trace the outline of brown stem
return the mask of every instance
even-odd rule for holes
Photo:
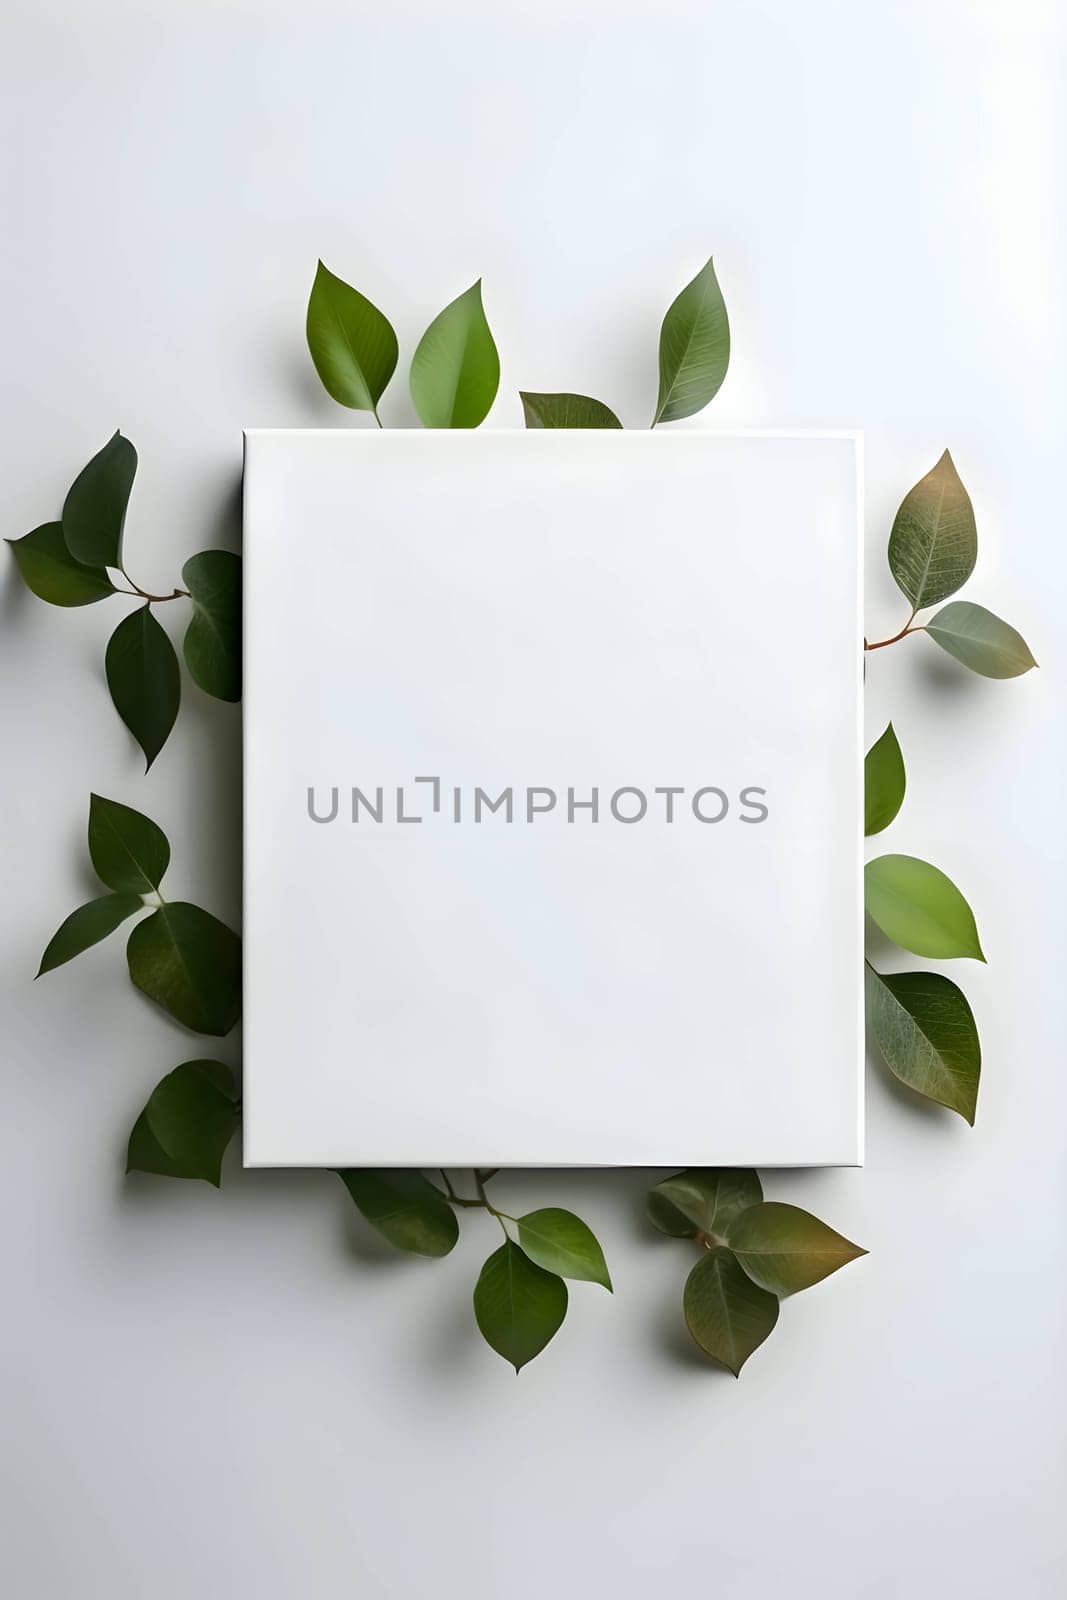
[[[864,651],[870,651],[882,648],[897,642],[909,634],[918,631],[922,631],[922,627],[913,627],[914,612],[903,628],[897,633],[886,639],[872,643],[864,639]]]

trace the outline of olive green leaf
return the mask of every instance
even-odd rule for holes
[[[761,1201],[763,1197],[758,1173],[748,1169],[688,1169],[660,1182],[647,1193],[646,1206],[649,1219],[658,1230],[672,1237],[694,1237],[699,1233],[713,1239],[724,1236],[728,1222],[742,1210]]]
[[[182,576],[193,603],[193,614],[184,636],[183,651],[188,670],[199,687],[209,694],[224,701],[235,702],[241,699],[241,557],[231,552],[220,550],[207,550],[194,555],[183,565]]]
[[[892,822],[898,813],[905,797],[906,777],[902,753],[891,722],[868,752],[865,759],[865,835],[869,837],[882,831]]]
[[[747,1275],[760,1287],[781,1298],[811,1286],[867,1252],[803,1209],[780,1202],[763,1202],[740,1213],[729,1225],[727,1241]]]
[[[888,558],[893,577],[916,611],[938,603],[959,589],[973,571],[977,555],[976,524],[971,500],[946,449],[934,468],[907,493],[896,514],[889,539]]]
[[[891,975],[878,973],[868,964],[865,970],[867,1020],[882,1057],[893,1074],[914,1091],[960,1114],[972,1126],[975,1119],[981,1064],[981,1048],[973,1013],[963,993],[950,979],[938,974],[918,971]]]
[[[98,795],[91,794],[88,830],[88,847],[93,866],[99,878],[109,889],[144,895],[157,890],[170,862],[170,845],[163,831],[149,818],[136,810]]]
[[[746,1360],[772,1332],[778,1319],[779,1303],[775,1294],[767,1292],[749,1278],[729,1249],[719,1246],[705,1253],[691,1271],[685,1285],[683,1303],[686,1324],[697,1345],[737,1377]]]
[[[387,318],[357,290],[329,271],[320,260],[310,295],[306,322],[307,342],[318,375],[331,398],[352,409],[370,411],[377,417],[377,405],[397,365],[398,345],[395,333]]]
[[[204,1180],[219,1188],[223,1155],[239,1121],[239,1108],[231,1069],[220,1061],[196,1060],[181,1064],[161,1080],[152,1093],[133,1127],[128,1144],[126,1172],[141,1171],[165,1176]]]
[[[133,893],[114,893],[97,898],[79,907],[66,918],[47,945],[39,966],[38,977],[68,961],[105,938],[130,916],[144,907],[140,895]]]
[[[410,376],[411,397],[423,425],[432,428],[474,428],[481,424],[493,404],[499,384],[499,355],[483,309],[480,279],[438,314],[422,336],[412,361]]]
[[[1006,679],[1021,675],[1038,665],[1024,639],[1015,629],[982,606],[968,602],[951,602],[925,624],[925,630],[943,650],[976,673],[995,679]]]
[[[122,621],[111,636],[105,653],[105,671],[111,697],[120,716],[141,747],[146,757],[146,770],[150,768],[172,729],[180,705],[180,672],[177,657],[169,638],[146,604],[133,612]]]
[[[519,1244],[528,1257],[539,1266],[562,1277],[596,1283],[612,1291],[612,1286],[602,1248],[590,1228],[572,1212],[558,1208],[542,1208],[518,1218]]]
[[[131,442],[118,431],[82,470],[68,491],[62,513],[62,531],[65,544],[74,559],[90,567],[121,568],[121,546],[126,513],[137,466],[137,453]]]
[[[934,958],[972,957],[984,961],[973,914],[963,895],[943,872],[923,860],[905,855],[884,855],[865,865],[865,902],[868,913],[879,928],[896,943],[918,955]]]
[[[474,1309],[478,1328],[489,1345],[518,1371],[547,1345],[564,1321],[568,1303],[568,1291],[563,1279],[532,1262],[519,1246],[509,1239],[484,1263],[474,1291]]]
[[[726,308],[711,258],[676,298],[666,314],[661,329],[659,355],[659,393],[653,425],[683,419],[700,411],[714,398],[726,376],[730,353],[730,332]]]
[[[52,522],[41,525],[20,539],[8,540],[24,583],[39,598],[56,606],[73,607],[94,603],[116,592],[102,566],[87,566],[75,560],[64,541],[61,522]]]
[[[184,902],[166,903],[134,928],[126,945],[129,970],[133,984],[185,1026],[199,1033],[221,1036],[229,1032],[241,1012],[241,948],[239,936],[200,907]]]
[[[345,1169],[338,1172],[359,1212],[395,1247],[426,1257],[441,1257],[449,1253],[457,1242],[459,1230],[455,1213],[441,1192],[419,1171],[412,1169]]]
[[[526,429],[620,429],[623,425],[611,409],[594,398],[568,393],[536,393],[520,391]]]

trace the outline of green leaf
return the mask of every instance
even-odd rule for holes
[[[370,411],[377,417],[377,405],[397,365],[398,347],[396,335],[387,318],[357,290],[329,271],[320,260],[310,295],[307,314],[307,343],[317,372],[330,397],[352,409]]]
[[[459,1230],[455,1213],[443,1194],[419,1171],[412,1169],[345,1169],[338,1172],[360,1213],[395,1247],[426,1257],[441,1257],[449,1253],[457,1242]]]
[[[896,818],[905,797],[906,777],[902,753],[891,722],[868,752],[865,759],[865,836],[871,836],[884,830]]]
[[[750,1169],[690,1169],[663,1180],[649,1191],[646,1204],[648,1218],[658,1230],[672,1237],[694,1237],[700,1233],[712,1239],[723,1237],[730,1220],[744,1209],[763,1200],[759,1175]]]
[[[500,368],[497,348],[484,313],[480,279],[439,314],[424,333],[413,358],[410,376],[411,397],[423,425],[434,428],[473,428],[479,426],[491,408],[498,389]]]
[[[568,1291],[562,1279],[532,1262],[519,1246],[509,1239],[484,1264],[474,1291],[474,1309],[478,1327],[488,1344],[518,1371],[547,1345],[564,1321],[568,1302]]]
[[[891,1072],[912,1090],[960,1114],[970,1125],[974,1124],[981,1066],[981,1048],[973,1013],[962,991],[948,978],[935,973],[915,972],[887,975],[866,966],[866,1017],[880,1052]]]
[[[218,1036],[228,1033],[239,1017],[241,1001],[241,946],[239,936],[203,909],[183,901],[165,904],[133,929],[126,949],[132,983],[181,1023],[196,1032]]]
[[[146,604],[133,612],[120,623],[110,638],[105,655],[106,678],[113,702],[120,716],[141,747],[146,757],[146,770],[150,768],[172,729],[180,703],[180,672],[177,657],[169,638]]]
[[[933,469],[908,492],[898,510],[890,534],[888,558],[893,577],[916,611],[940,602],[956,591],[973,572],[977,555],[977,535],[972,503],[947,449]]]
[[[91,567],[121,568],[122,537],[129,499],[137,467],[137,453],[131,442],[118,431],[82,470],[68,492],[62,512],[62,531],[65,544],[74,559]]]
[[[182,576],[193,602],[193,614],[184,637],[183,652],[189,672],[199,687],[209,694],[224,701],[235,702],[241,699],[241,557],[228,551],[208,550],[193,556],[183,565]]]
[[[760,1287],[782,1298],[811,1286],[844,1265],[867,1253],[805,1210],[782,1202],[764,1202],[740,1213],[728,1228],[728,1242],[747,1275]]]
[[[231,1068],[215,1060],[196,1060],[183,1063],[162,1079],[153,1091],[131,1133],[127,1153],[127,1172],[138,1170],[166,1176],[204,1180],[219,1188],[223,1155],[240,1119]]]
[[[972,957],[984,961],[973,914],[963,895],[943,872],[924,860],[904,855],[883,855],[865,865],[865,899],[867,912],[886,936],[913,953],[932,958]]]
[[[620,429],[622,424],[611,409],[595,399],[580,395],[565,393],[542,394],[520,391],[526,429]]]
[[[105,938],[130,916],[144,907],[140,895],[133,893],[117,893],[103,896],[84,904],[68,916],[49,942],[40,962],[38,977],[68,961]]]
[[[694,1266],[686,1282],[683,1301],[686,1324],[696,1345],[738,1377],[745,1362],[772,1332],[778,1319],[779,1303],[775,1295],[761,1288],[748,1277],[730,1250],[721,1246],[708,1251]]]
[[[572,1212],[558,1208],[542,1208],[518,1218],[519,1244],[528,1257],[539,1266],[561,1277],[596,1283],[611,1291],[612,1286],[602,1248],[590,1228]]]
[[[925,625],[925,629],[940,647],[971,670],[989,678],[1006,679],[1021,675],[1038,665],[1024,639],[1015,629],[982,606],[968,602],[953,602],[941,610]]]
[[[113,890],[134,892],[138,896],[157,891],[170,861],[170,845],[163,831],[149,818],[136,810],[92,793],[88,827],[88,847],[94,869],[103,883]]]
[[[52,522],[41,525],[20,539],[8,540],[23,580],[28,588],[41,599],[56,606],[73,607],[94,603],[116,592],[102,566],[86,566],[74,559],[64,542],[61,522]]]
[[[730,332],[726,308],[710,257],[704,267],[681,292],[668,310],[661,327],[659,357],[659,394],[653,425],[683,419],[700,411],[714,398],[726,377],[730,354]]]

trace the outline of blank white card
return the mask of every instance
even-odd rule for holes
[[[568,431],[353,431],[249,431],[245,467],[245,1162],[253,1166],[853,1165],[862,1161],[860,444],[856,434]]]

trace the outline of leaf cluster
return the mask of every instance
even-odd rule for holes
[[[682,1302],[686,1325],[697,1347],[737,1377],[749,1357],[772,1333],[778,1321],[780,1300],[817,1283],[867,1252],[803,1209],[783,1202],[765,1201],[757,1172],[747,1169],[688,1169],[659,1182],[647,1193],[646,1208],[649,1220],[662,1234],[695,1241],[703,1252],[686,1279]]]
[[[57,607],[78,607],[118,595],[138,599],[140,604],[123,618],[110,637],[105,651],[105,674],[113,705],[144,753],[148,770],[168,738],[178,713],[181,696],[181,674],[177,654],[152,607],[175,600],[189,600],[191,608],[182,644],[187,671],[201,690],[218,699],[237,702],[241,695],[241,559],[230,551],[211,549],[192,556],[182,568],[183,584],[168,594],[150,594],[132,581],[126,568],[123,546],[127,511],[137,468],[137,454],[132,443],[118,431],[78,474],[65,498],[60,520],[42,524],[20,539],[9,540],[22,580],[37,597]]]

